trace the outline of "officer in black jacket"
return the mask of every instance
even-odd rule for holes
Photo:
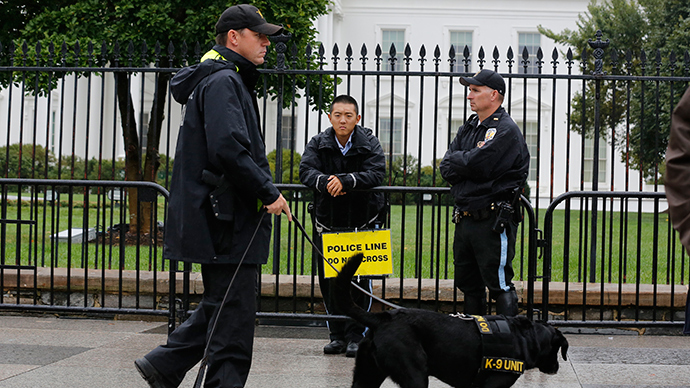
[[[496,300],[496,313],[511,316],[517,315],[517,296],[512,281],[513,275],[512,262],[515,252],[515,242],[519,210],[517,200],[528,173],[530,156],[523,136],[517,125],[501,106],[505,92],[505,82],[500,75],[485,68],[472,77],[461,77],[460,82],[469,88],[468,98],[471,108],[475,112],[459,130],[440,164],[440,171],[444,179],[452,185],[451,190],[455,203],[453,222],[456,223],[453,249],[455,268],[455,284],[464,293],[464,312],[470,314],[481,315],[486,313],[486,287],[492,299]]]
[[[315,227],[313,240],[317,246],[321,246],[321,233],[328,232],[360,230],[380,227],[384,217],[384,194],[359,191],[380,185],[385,175],[385,158],[381,145],[370,129],[359,126],[358,104],[354,98],[346,95],[340,95],[333,100],[329,116],[332,127],[314,136],[307,145],[301,160],[300,169],[300,179],[303,184],[314,189],[314,205],[312,214]],[[353,321],[343,322],[328,322],[331,342],[324,347],[324,354],[337,354],[345,352],[347,357],[354,357],[365,330],[363,326]],[[342,314],[332,299],[332,289],[335,285],[335,279],[324,279],[324,262],[314,251],[313,258],[318,258],[319,283],[328,314]],[[358,291],[354,291],[358,304],[368,310],[370,305],[370,298]],[[371,281],[367,279],[359,279],[359,285],[371,291]]]
[[[180,70],[171,81],[171,91],[175,99],[185,107],[177,144],[166,227],[163,257],[170,260],[200,263],[204,289],[202,300],[192,315],[168,337],[167,343],[156,348],[135,362],[136,367],[151,387],[178,387],[187,372],[203,358],[212,327],[216,327],[208,345],[205,387],[244,387],[251,363],[256,310],[256,292],[259,265],[267,262],[272,221],[262,208],[272,215],[285,212],[291,221],[290,210],[286,201],[273,183],[260,130],[259,112],[254,89],[260,74],[255,67],[263,63],[269,42],[267,35],[279,34],[283,28],[266,22],[257,7],[244,4],[227,8],[216,23],[216,45],[202,59],[201,63]],[[232,278],[232,286],[224,299]]]

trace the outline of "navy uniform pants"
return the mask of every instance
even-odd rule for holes
[[[331,341],[336,340],[359,343],[365,334],[366,327],[352,320],[345,321],[327,321]],[[325,306],[328,314],[333,315],[343,315],[343,312],[339,309],[334,300],[335,278],[325,278],[324,273],[324,260],[314,249],[312,257],[318,262],[319,285],[323,297]],[[352,286],[351,291],[354,302],[368,312],[371,307],[371,298]],[[372,291],[372,287],[371,280],[367,278],[355,278],[354,281],[362,288],[370,292]],[[318,247],[322,247],[321,233],[314,231],[313,236],[314,244]]]
[[[258,272],[257,265],[241,265],[219,317],[218,311],[237,266],[233,264],[202,264],[201,269],[203,279],[204,291],[200,305],[187,320],[169,335],[167,343],[156,348],[144,357],[163,375],[167,377],[171,386],[179,386],[187,372],[202,359],[208,338],[217,315],[219,321],[210,341],[205,382],[204,387],[226,387],[239,388],[244,386],[248,376],[251,364],[256,311],[256,292]]]
[[[510,221],[504,231],[500,234],[491,230],[497,218],[497,212],[490,212],[486,218],[479,220],[470,216],[461,218],[456,225],[453,246],[455,273],[455,285],[467,296],[480,298],[485,296],[485,288],[489,289],[491,298],[495,299],[498,294],[514,290],[512,261],[515,254],[515,245],[517,225]]]

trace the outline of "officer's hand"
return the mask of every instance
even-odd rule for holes
[[[346,193],[342,191],[343,187],[342,182],[336,176],[332,175],[328,178],[327,191],[334,197],[345,194]]]
[[[289,207],[287,202],[281,193],[277,200],[271,204],[264,206],[269,214],[274,214],[278,215],[283,212],[288,216],[288,221],[292,221],[292,215]]]

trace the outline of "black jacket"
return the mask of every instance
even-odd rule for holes
[[[440,164],[440,170],[442,177],[452,185],[451,192],[454,197],[456,205],[460,210],[469,211],[487,208],[493,201],[512,198],[510,191],[520,186],[526,179],[529,169],[530,156],[523,136],[519,128],[503,107],[499,107],[495,112],[480,124],[476,114],[472,115],[459,130]]]
[[[169,209],[165,227],[164,258],[199,263],[237,263],[245,251],[260,220],[259,205],[272,203],[281,195],[273,183],[260,130],[259,113],[254,90],[259,74],[254,65],[243,57],[222,46],[214,46],[226,61],[211,59],[179,71],[171,80],[171,92],[177,101],[184,104],[183,120],[178,137],[171,186]],[[271,226],[270,215],[266,214],[243,263],[264,264],[268,256]],[[215,217],[208,194],[217,187],[202,181],[202,173],[205,169],[227,178],[231,186],[221,197],[220,202],[229,215],[225,221]]]
[[[313,137],[307,145],[301,160],[300,169],[300,179],[303,184],[315,190],[315,204],[314,209],[317,221],[328,228],[362,228],[369,227],[372,220],[376,219],[384,206],[384,197],[382,192],[375,193],[358,191],[381,185],[385,174],[385,157],[379,141],[369,129],[356,125],[352,135],[352,148],[343,156],[335,138],[335,130],[331,127]],[[329,175],[336,175],[342,183],[345,195],[333,197],[326,191]]]

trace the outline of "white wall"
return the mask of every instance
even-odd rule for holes
[[[378,117],[389,117],[393,101],[393,116],[406,122],[407,141],[405,153],[420,157],[421,165],[429,165],[444,154],[450,141],[457,131],[457,125],[449,126],[449,118],[459,123],[472,112],[467,108],[464,88],[458,82],[458,76],[449,77],[448,53],[451,31],[472,31],[472,62],[470,72],[478,71],[478,51],[482,46],[486,54],[484,67],[493,68],[492,53],[495,47],[500,51],[498,72],[523,72],[518,61],[509,70],[506,54],[510,47],[519,62],[518,33],[536,33],[538,24],[555,31],[577,28],[578,15],[586,11],[589,0],[525,0],[521,1],[499,0],[472,1],[460,0],[430,0],[423,2],[412,0],[335,0],[330,13],[317,19],[318,40],[325,46],[326,69],[332,69],[333,44],[337,44],[340,50],[338,70],[346,69],[345,50],[349,43],[353,50],[352,70],[375,70],[374,52],[377,44],[382,44],[382,31],[389,28],[402,29],[412,50],[410,70],[420,71],[419,51],[423,45],[426,50],[424,70],[430,73],[421,81],[417,76],[407,85],[402,71],[391,83],[391,77],[355,76],[337,86],[337,94],[349,92],[359,101],[364,125],[376,129],[379,125]],[[125,157],[119,111],[114,109],[116,98],[112,74],[107,74],[103,90],[100,76],[92,76],[90,80],[67,77],[51,94],[50,110],[47,98],[39,98],[37,104],[27,97],[22,113],[20,104],[12,103],[13,112],[8,112],[9,90],[0,90],[0,142],[6,142],[9,122],[11,144],[19,141],[20,129],[23,124],[22,141],[46,145],[46,129],[63,130],[62,149],[58,149],[60,139],[55,139],[55,152],[69,155],[73,152],[81,156],[111,158],[113,147],[117,158]],[[532,195],[539,194],[539,206],[546,206],[550,199],[568,190],[591,190],[591,182],[581,183],[581,136],[567,130],[567,111],[568,101],[581,86],[579,82],[571,82],[572,92],[567,94],[568,80],[531,80],[513,79],[504,104],[515,120],[539,123],[539,181],[531,179]],[[600,190],[638,190],[639,175],[634,171],[626,171],[618,152],[607,147],[605,180],[598,185]],[[314,113],[302,98],[297,105],[296,144],[301,153],[309,138],[330,125],[325,114]],[[174,155],[181,106],[168,100],[160,147],[160,153]],[[132,77],[132,94],[138,122],[142,107],[148,113],[153,99],[153,78],[148,75],[142,85],[140,74]],[[551,56],[554,49],[559,50],[558,74],[567,73],[562,47],[542,35],[540,45],[544,54],[543,73],[552,73]],[[267,132],[266,144],[269,151],[276,148],[277,111],[273,101],[268,101],[266,114]],[[438,45],[441,53],[438,78],[435,74],[434,51]],[[362,68],[360,50],[364,44],[368,50],[366,66]],[[21,89],[13,88],[12,99],[17,99]],[[82,135],[72,141],[72,130]],[[578,74],[579,66],[575,62],[572,73]],[[613,182],[609,175],[613,167]],[[170,142],[165,142],[170,131]],[[34,135],[34,108],[36,115]],[[421,142],[421,155],[417,152]]]
[[[0,90],[0,144],[33,143],[46,147],[56,156],[69,156],[73,155],[89,159],[94,158],[113,159],[124,158],[124,150],[120,112],[116,103],[115,83],[111,73],[105,73],[105,77],[94,74],[89,77],[78,78],[72,75],[58,81],[55,88],[46,96],[35,97],[22,88],[22,84]],[[147,74],[144,79],[141,73],[132,76],[131,80],[133,104],[137,125],[141,125],[141,112],[149,114],[153,98],[154,74]],[[167,101],[161,137],[160,152],[171,155],[174,151],[180,118],[180,105],[174,102]],[[168,131],[171,135],[169,148],[166,140]],[[22,92],[26,95],[22,104],[21,100]]]
[[[375,70],[374,51],[377,44],[382,44],[382,29],[403,29],[412,53],[411,71],[420,71],[419,52],[423,44],[426,50],[425,71],[435,71],[434,52],[437,45],[441,52],[440,72],[449,72],[450,31],[472,31],[473,40],[471,73],[480,69],[477,63],[479,47],[485,48],[485,68],[492,68],[494,46],[500,51],[498,72],[522,73],[522,66],[516,62],[510,70],[506,62],[508,47],[512,48],[516,61],[522,59],[518,50],[518,33],[538,33],[537,26],[541,25],[558,32],[566,28],[577,29],[578,15],[586,11],[589,0],[533,1],[483,1],[433,0],[422,2],[411,0],[390,1],[384,0],[335,0],[332,12],[316,21],[320,41],[325,45],[327,68],[332,69],[332,48],[336,43],[340,51],[338,69],[345,69],[345,51],[348,44],[354,49],[352,70],[362,70],[360,50],[365,44],[368,51],[365,70]],[[392,99],[394,105],[393,116],[405,118],[409,137],[406,152],[417,157],[420,141],[422,145],[421,165],[430,165],[433,159],[441,158],[458,129],[448,127],[449,113],[455,121],[473,113],[465,108],[465,92],[455,76],[450,83],[448,74],[442,75],[438,84],[433,76],[425,77],[423,88],[416,76],[405,90],[405,80],[402,72],[393,83],[387,75],[378,80],[374,77],[352,77],[349,93],[360,101],[364,126],[377,127],[377,108],[379,117],[389,117]],[[527,121],[538,122],[540,135],[539,150],[539,182],[534,179],[530,182],[533,194],[539,193],[540,206],[546,206],[551,199],[568,190],[592,189],[591,182],[581,183],[581,136],[567,130],[567,106],[574,93],[581,87],[581,83],[572,83],[572,93],[567,93],[568,84],[566,80],[527,81],[516,79],[512,83],[504,104],[517,122]],[[627,177],[630,190],[637,190],[638,174],[634,171],[626,171],[617,150],[612,153],[609,145],[606,150],[605,179],[599,185],[600,190],[625,190]],[[556,48],[559,57],[558,74],[566,74],[564,48],[542,35],[540,45],[544,55],[543,73],[552,73],[552,53]],[[298,152],[304,143],[304,130],[308,138],[330,125],[324,114],[319,127],[316,115],[311,116],[307,126],[302,112],[298,128]],[[339,94],[347,91],[348,85],[345,81],[337,87]],[[579,66],[575,62],[572,73],[578,74]],[[611,182],[610,173],[613,167],[614,177]],[[540,94],[541,106],[536,106]],[[389,47],[382,47],[385,54]],[[405,48],[396,48],[400,53]]]

